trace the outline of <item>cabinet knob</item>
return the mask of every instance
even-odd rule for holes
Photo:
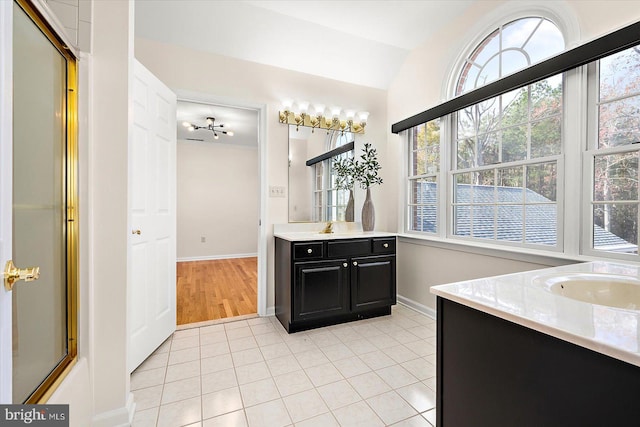
[[[354,266],[357,266],[358,264],[355,260],[353,263]]]
[[[384,248],[388,248],[389,246],[389,244],[388,243],[384,243],[383,246]]]
[[[344,262],[346,263],[343,263],[343,267],[348,267],[348,263]]]
[[[311,254],[313,251],[310,247],[308,250],[307,248],[307,253]]]

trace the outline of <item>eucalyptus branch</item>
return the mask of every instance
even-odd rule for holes
[[[377,153],[375,148],[371,148],[371,144],[365,142],[363,150],[363,154],[360,156],[360,160],[356,160],[353,162],[354,166],[354,180],[359,183],[361,188],[366,189],[375,184],[382,184],[383,182],[382,178],[378,176],[378,172],[381,168],[381,167],[377,159]]]
[[[335,184],[337,189],[346,190],[352,190],[354,186],[354,181],[355,171],[354,162],[353,158],[341,158],[333,159],[332,166],[336,173],[336,182]]]

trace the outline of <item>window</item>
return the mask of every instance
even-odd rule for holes
[[[408,218],[407,230],[444,234],[444,227],[438,228],[438,205],[450,200],[450,219],[446,228],[454,237],[477,238],[523,245],[534,244],[554,247],[558,246],[558,168],[562,159],[563,75],[556,75],[545,80],[474,105],[449,116],[409,129]],[[564,39],[558,28],[549,20],[539,17],[528,17],[511,22],[496,29],[478,45],[464,61],[453,95],[460,95],[561,52],[564,48]],[[449,137],[441,143],[447,144],[450,155],[440,157],[441,126],[450,128]],[[438,189],[439,170],[450,171],[451,183],[446,189]]]
[[[438,231],[437,222],[437,213],[438,175],[440,163],[440,120],[435,120],[411,129],[409,133],[410,148],[409,183],[409,230],[434,233]]]
[[[562,148],[562,75],[554,77],[475,105],[456,114],[455,145],[456,162],[453,166],[453,235],[531,244],[557,246],[557,170]]]
[[[353,157],[353,149],[337,156],[322,161],[315,164],[314,213],[313,221],[345,221],[346,210],[349,198],[349,191],[336,188],[336,176],[335,171],[332,166],[332,162],[337,158],[346,158]],[[354,135],[349,132],[331,131],[326,138],[326,151],[330,151],[334,149],[345,145],[353,141]]]
[[[591,220],[592,224],[591,247],[598,251],[617,253],[638,254],[638,220],[640,199],[638,193],[638,159],[640,152],[640,45],[605,58],[590,67],[591,76],[596,79],[595,90],[594,114],[597,118],[597,130],[591,139],[591,150],[588,152],[592,170],[591,195]]]

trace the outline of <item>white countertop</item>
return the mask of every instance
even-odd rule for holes
[[[324,234],[317,232],[280,232],[274,233],[274,236],[290,241],[309,241],[326,240],[349,239],[363,238],[380,237],[396,237],[394,233],[371,231],[373,232],[353,231],[349,231],[347,232],[336,232],[329,234]]]
[[[333,222],[332,227],[334,232],[328,234],[320,233],[324,228],[327,223],[300,223],[274,224],[274,236],[289,241],[303,241],[326,240],[347,239],[380,237],[396,237],[395,233],[377,231],[363,232],[361,223],[353,222]]]
[[[636,280],[640,279],[640,266],[619,263],[599,261],[551,268],[454,283],[432,287],[431,292],[436,295],[498,317],[635,365],[640,367],[640,311],[615,308],[578,301],[551,292],[544,279],[568,273],[586,273],[607,274],[630,277]]]

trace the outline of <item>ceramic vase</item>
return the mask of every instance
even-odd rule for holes
[[[373,203],[371,199],[369,186],[366,190],[366,196],[362,210],[362,223],[363,231],[373,231],[375,224],[375,212]]]
[[[354,222],[354,200],[353,189],[349,190],[349,197],[345,213],[345,221],[350,222]]]

